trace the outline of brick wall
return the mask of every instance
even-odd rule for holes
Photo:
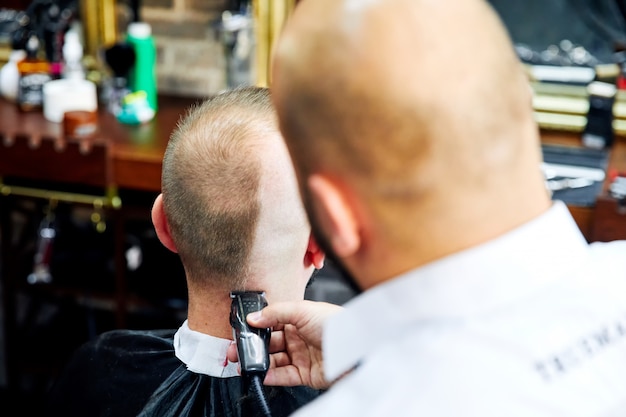
[[[230,3],[226,0],[141,0],[140,19],[151,24],[157,47],[157,67],[159,92],[168,94],[188,96],[208,96],[226,88],[225,62],[222,47],[213,25]]]

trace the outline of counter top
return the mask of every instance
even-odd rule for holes
[[[122,189],[131,189],[156,192],[160,190],[161,160],[171,132],[181,116],[192,104],[202,100],[198,98],[168,97],[160,96],[157,114],[153,120],[141,125],[125,125],[118,122],[113,115],[102,109],[98,113],[98,132],[93,138],[78,140],[64,140],[61,124],[47,121],[41,111],[31,112],[22,112],[12,103],[0,98],[0,136],[2,140],[0,151],[9,159],[8,152],[16,141],[26,141],[33,152],[46,147],[54,148],[58,153],[57,157],[43,156],[35,159],[38,165],[33,171],[33,179],[37,179],[37,172],[45,174],[42,179],[58,179],[62,181],[74,178],[73,172],[82,161],[76,159],[74,164],[61,154],[67,152],[71,153],[74,147],[82,149],[82,154],[86,156],[91,148],[104,147],[106,157],[106,172],[103,176],[106,185],[114,185]],[[20,176],[20,172],[13,172],[6,161],[0,167],[0,175],[10,176],[15,175]],[[92,182],[97,185],[102,181],[95,178]],[[29,164],[26,159],[19,164]]]

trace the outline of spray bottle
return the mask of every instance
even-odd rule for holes
[[[135,52],[135,63],[129,74],[129,85],[132,92],[144,91],[146,95],[149,107],[155,111],[157,110],[157,89],[156,66],[156,48],[154,40],[152,36],[151,26],[147,23],[143,22],[133,22],[128,25],[127,34],[127,41],[133,48]]]

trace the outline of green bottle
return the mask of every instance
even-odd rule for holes
[[[149,105],[155,112],[157,109],[157,88],[156,65],[156,48],[152,33],[151,27],[148,23],[142,22],[133,22],[128,25],[127,32],[127,41],[133,48],[135,52],[135,61],[134,65],[129,72],[129,87],[132,92],[145,91]]]

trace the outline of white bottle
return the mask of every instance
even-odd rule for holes
[[[16,49],[11,51],[8,62],[0,69],[0,94],[6,99],[12,102],[15,102],[18,94],[19,76],[19,72],[17,67],[17,63],[26,57],[26,52],[23,50],[18,50]]]
[[[83,53],[83,48],[78,33],[71,29],[65,33],[63,48],[62,48],[64,64],[62,75],[63,78],[70,79],[85,79],[85,71],[82,63]]]

